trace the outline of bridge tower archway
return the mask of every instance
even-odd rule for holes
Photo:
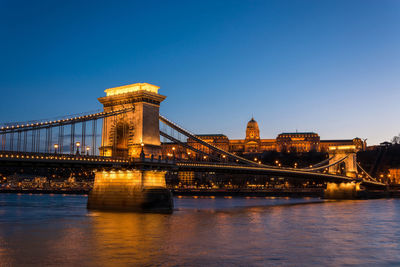
[[[159,111],[160,103],[167,97],[162,95],[158,94],[159,87],[146,83],[138,83],[129,85],[106,89],[106,96],[98,99],[103,105],[105,112],[118,110],[129,109],[129,111],[115,116],[108,117],[103,119],[102,140],[102,145],[100,148],[100,155],[105,156],[138,158],[143,148],[144,154],[157,156],[161,154],[159,127]]]
[[[328,172],[331,174],[340,174],[344,173],[347,177],[357,177],[357,159],[356,154],[358,150],[355,145],[349,145],[345,146],[329,146],[329,165],[333,164],[338,161],[342,160],[340,163],[330,166]]]

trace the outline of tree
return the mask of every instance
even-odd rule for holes
[[[400,144],[400,134],[398,135],[393,137],[391,141],[393,144]]]

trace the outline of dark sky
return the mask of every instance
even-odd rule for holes
[[[275,138],[278,133],[292,131],[315,131],[324,139],[337,139],[358,137],[367,138],[369,144],[379,143],[400,132],[400,1],[337,0],[265,1],[206,1],[36,1],[0,0],[0,85],[1,91],[0,122],[19,121],[48,118],[100,109],[97,98],[105,95],[104,89],[137,82],[148,82],[161,87],[160,93],[168,96],[161,108],[161,113],[195,133],[225,133],[231,138],[244,138],[246,122],[254,115],[259,124],[262,138]]]

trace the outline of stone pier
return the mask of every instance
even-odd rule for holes
[[[89,196],[87,205],[88,209],[123,211],[144,212],[167,213],[172,213],[173,209],[173,201],[171,192],[166,188],[165,177],[165,171],[141,170],[116,170],[114,171],[100,171],[96,172],[95,177],[94,187]]]
[[[329,183],[328,182],[327,187],[324,191],[324,198],[329,199],[357,199],[359,196],[360,188],[360,184],[358,183],[354,183],[350,182],[351,183]]]

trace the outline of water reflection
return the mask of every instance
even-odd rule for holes
[[[157,262],[161,261],[160,255],[165,247],[165,243],[170,232],[169,215],[153,214],[114,213],[108,212],[93,212],[90,217],[92,228],[93,249],[97,251],[98,258],[96,260],[100,263],[107,262],[111,259],[125,259],[124,263],[129,264],[135,264],[146,265],[156,261]]]
[[[317,199],[213,198],[198,198],[184,197],[174,199],[177,209],[172,215],[99,212],[88,212],[85,208],[86,198],[66,196],[18,196],[5,197],[0,195],[0,213],[5,216],[0,217],[0,259],[2,264],[15,265],[29,265],[33,264],[95,266],[124,265],[135,266],[158,265],[169,266],[238,265],[249,266],[282,265],[299,266],[322,265],[327,266],[350,265],[389,265],[400,264],[400,200],[340,201],[322,201]]]

